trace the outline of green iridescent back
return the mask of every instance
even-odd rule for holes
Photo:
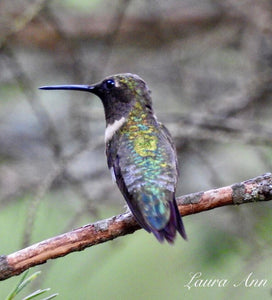
[[[119,163],[124,181],[128,191],[132,196],[132,200],[139,209],[148,223],[157,230],[163,229],[169,220],[170,215],[169,200],[173,198],[177,181],[177,170],[175,154],[166,132],[160,123],[158,123],[153,115],[149,114],[147,110],[143,106],[146,104],[136,101],[133,109],[130,113],[127,121],[122,127],[116,138],[120,141],[117,153],[121,153]]]

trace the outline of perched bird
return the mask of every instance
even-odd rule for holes
[[[75,90],[89,92],[98,96],[102,101],[104,108],[106,123],[105,137],[107,161],[112,174],[132,213],[141,227],[154,234],[158,241],[162,242],[166,239],[169,243],[173,243],[176,235],[177,230],[184,239],[187,238],[182,220],[177,207],[175,195],[178,173],[176,150],[169,132],[163,124],[159,123],[153,112],[150,91],[143,79],[134,74],[127,73],[109,76],[99,83],[91,85],[64,85],[44,86],[39,88],[45,90]]]

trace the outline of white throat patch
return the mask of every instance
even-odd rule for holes
[[[105,131],[105,143],[106,143],[111,140],[111,139],[117,130],[124,124],[126,120],[125,117],[120,118],[122,119],[116,120],[115,120],[113,124],[108,124]]]

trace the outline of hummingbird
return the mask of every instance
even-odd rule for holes
[[[144,80],[137,75],[129,73],[110,75],[100,82],[92,85],[63,85],[41,86],[41,90],[71,90],[89,92],[99,97],[103,104],[106,122],[105,137],[107,163],[113,178],[127,203],[129,208],[140,226],[148,232],[153,233],[159,242],[166,240],[169,244],[173,244],[177,231],[186,241],[187,237],[184,226],[177,205],[175,196],[178,177],[178,165],[176,151],[171,135],[165,126],[156,119],[152,106],[151,92]]]

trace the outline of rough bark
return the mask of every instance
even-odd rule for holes
[[[34,266],[45,263],[48,259],[52,259],[63,256],[75,251],[80,251],[88,247],[111,240],[132,233],[140,228],[133,216],[129,213],[124,213],[95,223],[86,225],[77,229],[43,241],[8,255],[4,255],[0,256],[0,280],[4,280],[15,275],[17,275]],[[268,173],[255,178],[228,186],[178,197],[177,201],[180,212],[183,216],[201,212],[222,206],[243,204],[252,202],[267,201],[272,200],[272,174]]]

